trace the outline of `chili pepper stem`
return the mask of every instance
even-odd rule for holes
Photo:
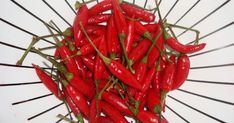
[[[111,60],[111,59],[108,58],[103,55],[97,48],[91,40],[84,28],[82,22],[80,22],[80,25],[81,29],[85,35],[89,42],[93,47],[97,53],[103,61],[105,64],[106,65],[110,64]]]
[[[99,110],[98,106],[99,100],[98,98],[99,94],[98,96],[99,91],[98,87],[99,89],[99,85],[98,85],[100,80],[95,80],[96,92],[96,97],[95,95],[96,99],[96,114],[99,114],[99,112],[98,108]]]
[[[49,57],[43,53],[33,47],[32,46],[32,51],[36,52],[38,54],[49,61],[54,65],[56,66],[58,70],[64,74],[68,81],[69,81],[73,78],[73,74],[68,72],[65,66],[63,65],[62,65],[55,60]]]
[[[110,78],[101,91],[97,93],[98,96],[97,97],[100,101],[101,97],[102,93],[106,90],[111,81],[111,78]],[[113,76],[112,77],[113,79]]]
[[[69,114],[70,119],[73,120],[72,115],[71,117],[71,113],[69,113],[70,112],[69,107],[66,101],[64,99],[63,102],[65,104],[66,108]]]
[[[77,123],[77,122],[70,119],[60,114],[58,114],[57,117],[62,119],[70,123]]]
[[[47,50],[57,48],[56,46],[50,46],[48,47],[38,48],[39,51]]]
[[[116,53],[112,52],[111,54],[110,52],[110,58],[114,60],[116,57]]]
[[[129,59],[127,55],[127,54],[124,42],[126,36],[124,35],[126,34],[119,34],[120,43],[123,51],[124,57],[127,63],[127,65],[129,69],[132,73],[136,73],[135,72],[132,68],[131,65],[132,67],[132,63]]]
[[[84,123],[84,121],[83,117],[81,113],[79,113],[79,115],[78,113],[76,117],[80,123]]]

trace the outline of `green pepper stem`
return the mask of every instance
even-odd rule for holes
[[[76,117],[77,119],[80,123],[84,123],[84,119],[81,113],[79,113],[79,115],[78,113]]]
[[[63,119],[63,120],[68,122],[71,123],[77,123],[77,122],[70,119],[66,117],[61,114],[58,114],[57,117]]]
[[[32,48],[39,40],[37,40],[35,36],[32,38],[32,40],[30,44],[20,59],[20,60],[17,61],[16,65],[20,65],[18,66],[22,65],[22,64],[29,52]]]
[[[32,50],[33,51],[40,55],[41,56],[49,61],[54,65],[56,66],[58,70],[64,74],[68,81],[69,81],[73,78],[73,74],[67,71],[66,67],[63,65],[59,63],[55,60],[49,57],[40,51],[38,50],[33,47]]]
[[[82,23],[81,21],[80,24],[81,29],[85,35],[89,42],[95,50],[99,56],[103,61],[105,64],[105,65],[109,65],[111,63],[111,59],[108,58],[102,54],[91,40],[84,28],[83,24]]]
[[[47,46],[49,47],[38,48],[39,51],[47,50],[57,48],[56,46]]]
[[[72,115],[71,115],[69,107],[66,101],[64,99],[63,101],[64,103],[68,112],[70,119],[73,120]]]

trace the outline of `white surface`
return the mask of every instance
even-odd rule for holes
[[[28,122],[27,119],[28,118],[60,103],[52,96],[22,104],[12,106],[11,103],[50,93],[48,92],[42,84],[36,84],[38,85],[33,85],[9,87],[0,87],[0,95],[1,101],[0,110],[0,123],[10,123],[14,122],[21,123],[25,123],[29,122],[36,123],[51,123],[59,120],[55,116],[59,113],[66,114],[65,106],[62,106]],[[194,107],[222,120],[230,123],[234,122],[234,107],[229,105],[205,99],[178,91],[175,91],[169,94]],[[8,0],[1,0],[0,9],[0,17],[12,23],[38,35],[49,34],[42,23],[21,9],[12,2]],[[221,85],[186,82],[181,88],[189,91],[219,99],[231,102],[234,102],[234,85]],[[194,28],[200,30],[202,36],[212,31],[233,21],[234,2],[231,1],[217,12],[209,17],[204,21],[196,26]],[[191,79],[221,81],[227,81],[234,82],[234,66],[223,67],[204,69],[195,69],[191,70],[189,77]],[[192,67],[222,64],[233,63],[234,59],[233,50],[234,52],[234,47],[230,47],[225,49],[202,55],[191,58]],[[37,81],[38,79],[32,69],[17,68],[0,66],[0,84],[9,83],[14,83],[32,81]],[[35,0],[31,1],[27,0],[16,0],[22,5],[36,15],[46,21],[53,19],[62,29],[65,29],[68,25],[62,20],[40,0]],[[0,21],[0,41],[26,48],[30,41],[32,36],[18,30]],[[203,0],[183,19],[178,24],[186,26],[190,26],[206,15],[225,1],[223,0]],[[233,25],[217,33],[202,40],[208,44],[204,51],[234,43],[233,37],[234,31]],[[194,122],[207,122],[212,123],[217,121],[215,121],[169,98],[166,101],[169,106],[179,113],[189,121]],[[6,63],[13,64],[19,59],[23,52],[23,51],[0,45],[0,63]],[[74,16],[74,14],[63,0],[47,0],[62,16],[72,24]],[[174,23],[196,0],[180,0],[179,2],[172,12],[168,16],[168,22]],[[172,123],[181,123],[184,122],[173,113],[168,108],[164,116]],[[34,54],[30,54],[26,59],[23,65],[29,65],[33,62],[41,65],[42,59]],[[161,7],[162,9],[162,14],[165,15],[175,1],[176,0],[163,0]],[[190,33],[187,33],[179,39],[184,41],[187,40],[191,41],[191,37]],[[147,0],[152,4],[148,4],[147,7],[153,8],[154,4],[154,0]],[[136,0],[136,4],[143,6],[144,4],[142,0]],[[38,46],[44,46],[49,44],[41,42]],[[72,6],[75,2],[75,0],[69,0]]]

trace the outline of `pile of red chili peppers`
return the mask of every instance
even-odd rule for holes
[[[165,102],[166,94],[171,91],[179,88],[185,81],[189,73],[190,65],[190,61],[187,55],[201,50],[205,47],[205,43],[190,45],[185,45],[179,42],[176,37],[172,36],[173,32],[170,32],[172,25],[161,19],[158,8],[159,18],[157,22],[155,15],[135,5],[124,2],[120,2],[117,0],[105,0],[89,8],[85,3],[77,3],[78,7],[77,13],[73,23],[73,27],[69,27],[66,31],[55,34],[49,25],[55,27],[51,23],[46,25],[51,34],[42,38],[46,38],[52,36],[56,42],[54,56],[50,56],[43,53],[38,49],[32,46],[43,37],[34,37],[33,41],[26,52],[32,50],[52,63],[55,70],[54,72],[50,72],[34,64],[33,65],[39,78],[50,91],[60,100],[65,102],[69,107],[79,122],[84,122],[84,119],[92,123],[127,123],[126,117],[134,118],[136,122],[149,123],[167,123],[168,121],[160,114],[165,111]]]

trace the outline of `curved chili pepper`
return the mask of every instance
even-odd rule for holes
[[[151,45],[151,42],[147,39],[142,40],[132,51],[131,51],[129,55],[129,59],[131,62],[133,64],[138,61],[138,60],[143,58],[145,54],[148,50]]]
[[[155,19],[155,15],[149,12],[148,12],[141,8],[125,3],[122,3],[121,6],[122,10],[129,16],[131,17],[131,16],[135,15],[135,17],[140,19],[141,21],[148,22],[153,22]]]
[[[77,56],[75,57],[74,57],[77,67],[82,78],[86,78],[87,77],[87,73],[86,75],[87,72],[87,69],[85,65],[83,63],[81,57]]]
[[[143,78],[145,75],[147,68],[147,66],[145,62],[144,61],[140,61],[138,65],[137,66],[136,70],[135,71],[135,75],[136,79],[140,82],[142,82]]]
[[[95,5],[90,8],[88,13],[90,17],[91,16],[92,16],[103,12],[108,10],[112,9],[112,5],[111,0],[104,0]]]
[[[120,114],[120,112],[105,102],[103,101],[99,102],[101,103],[102,111],[111,118],[114,122],[119,123],[128,123],[128,122],[125,118],[125,117]]]
[[[64,88],[65,99],[68,105],[75,116],[81,123],[84,123],[83,117],[80,111],[80,110],[76,105],[72,99],[66,91]]]
[[[145,36],[143,37],[147,38],[151,40],[152,38],[149,31],[143,26],[145,25],[142,25],[139,21],[135,21],[135,32],[142,36]]]
[[[79,91],[74,88],[69,84],[65,85],[64,85],[67,92],[71,98],[74,102],[75,104],[86,117],[89,118],[89,109],[90,111],[88,104],[87,105],[87,100],[85,98]]]
[[[166,35],[166,40],[165,40],[168,45],[173,49],[181,53],[187,54],[188,53],[192,53],[202,50],[206,45],[206,43],[202,43],[197,45],[184,45],[182,44],[174,38],[169,36],[170,35]]]
[[[87,26],[88,22],[88,9],[86,5],[84,4],[82,4],[82,5],[77,12],[76,15],[73,25],[74,35],[74,41],[77,47],[78,45],[79,47],[80,42],[83,37],[82,34],[83,36],[83,34],[80,28],[79,23],[82,22],[85,28]]]
[[[168,61],[166,65],[166,67],[163,73],[161,89],[166,92],[169,92],[171,89],[173,82],[175,74],[176,65],[175,60],[175,56],[171,56],[170,58],[171,62]]]
[[[107,22],[111,16],[111,14],[97,14],[99,15],[95,15],[89,18],[88,20],[88,24],[96,24],[104,22]]]
[[[125,46],[126,52],[128,55],[130,51],[131,51],[133,43],[134,28],[134,21],[130,20],[128,21],[127,22],[128,27],[127,30],[127,36],[125,40]]]
[[[160,94],[161,86],[162,76],[162,72],[163,72],[161,68],[161,66],[159,71],[157,67],[157,70],[155,74],[154,80],[152,82],[152,88],[154,89],[155,93]]]
[[[138,119],[143,123],[159,123],[159,116],[155,115],[155,114],[148,111],[140,110],[142,111],[139,111],[136,117],[138,118],[136,119]],[[165,119],[163,119],[162,118],[161,123],[167,123],[169,122]]]
[[[179,57],[177,61],[176,72],[175,76],[171,90],[174,90],[179,88],[185,81],[186,80],[189,73],[190,65],[190,61],[188,56],[187,55],[183,55]]]
[[[111,59],[115,59],[117,53],[120,52],[120,48],[121,50],[120,45],[118,39],[117,33],[114,22],[113,17],[114,16],[111,16],[107,24],[106,39],[107,37],[107,46],[108,52],[110,56]]]
[[[58,86],[52,78],[47,74],[38,66],[34,64],[31,65],[34,67],[34,68],[37,74],[37,75],[39,78],[48,89],[49,90],[60,100],[62,100],[64,97],[62,91],[59,90]]]
[[[148,93],[146,99],[147,97],[147,104],[150,111],[154,113],[160,114],[162,109],[161,110],[161,105],[160,98],[161,100],[160,95],[160,91],[158,94],[154,89],[150,88],[152,89],[149,89]]]
[[[98,55],[97,53],[97,56],[95,58],[94,73],[94,80],[97,81],[101,79],[103,74],[103,70],[104,71],[106,70],[105,65],[102,60]],[[100,41],[99,47],[99,51],[105,56],[107,56],[107,50],[106,45],[105,36],[102,36],[101,43]]]
[[[111,105],[117,109],[121,112],[129,116],[133,115],[132,114],[128,107],[126,106],[124,100],[123,100],[118,96],[109,92],[103,92],[102,94],[102,98]]]

